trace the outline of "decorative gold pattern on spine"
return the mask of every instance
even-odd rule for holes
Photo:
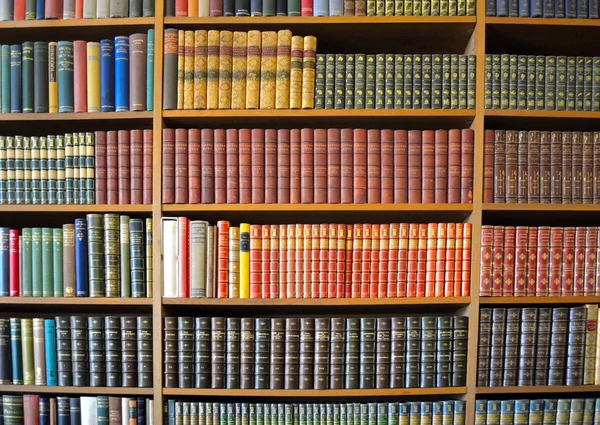
[[[219,104],[219,44],[220,42],[218,30],[208,30],[208,37],[207,60],[207,109],[217,109]]]
[[[302,100],[302,109],[314,109],[315,73],[315,62],[317,41],[315,36],[306,36],[304,39],[303,64]]]
[[[260,84],[261,68],[261,32],[259,31],[253,30],[248,32],[247,57],[247,72],[246,95],[246,109],[258,109],[259,107]]]
[[[184,69],[185,47],[185,30],[178,30],[178,52],[177,93],[177,109],[184,109]]]
[[[275,105],[276,74],[277,68],[277,33],[273,31],[264,31],[262,35],[261,68],[260,77],[260,109],[274,109]]]
[[[184,109],[188,110],[193,109],[194,103],[194,31],[185,31],[184,50]]]
[[[291,56],[291,50],[292,34],[290,30],[279,30],[277,36],[277,60],[276,83],[276,90],[275,109],[290,109],[290,78]]]
[[[208,34],[206,30],[195,30],[194,55],[194,109],[206,109],[207,73],[207,50]]]
[[[304,41],[304,37],[300,36],[292,36],[291,53],[290,78],[290,109],[300,109],[302,106],[302,66]]]
[[[232,90],[231,109],[244,109],[246,105],[246,81],[247,59],[246,53],[248,41],[248,36],[247,32],[236,32],[233,33],[233,54],[232,77]]]
[[[233,35],[231,31],[220,31],[219,64],[219,109],[231,109],[232,79],[232,60],[233,50],[232,46],[233,40]]]

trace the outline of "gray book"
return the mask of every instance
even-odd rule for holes
[[[129,0],[129,17],[133,18],[136,17],[142,17],[142,0]]]
[[[214,286],[215,282],[216,255],[215,248],[215,226],[209,226],[207,230],[206,262],[206,267],[207,271],[206,276],[206,298],[214,298],[215,296]]]
[[[83,18],[86,19],[93,19],[97,17],[96,15],[97,11],[97,1],[95,0],[84,0],[83,3]]]
[[[128,10],[129,0],[110,0],[110,17],[113,18],[128,17]]]
[[[75,19],[75,0],[63,0],[63,19]]]
[[[209,224],[207,221],[191,221],[189,230],[190,238],[190,298],[202,298],[206,297],[206,259],[207,231]]]
[[[12,21],[14,17],[14,2],[11,0],[0,0],[0,21]]]
[[[143,17],[154,17],[155,11],[155,4],[154,0],[143,0],[142,3],[143,13]]]
[[[96,17],[99,18],[109,18],[110,0],[97,0],[97,8]]]

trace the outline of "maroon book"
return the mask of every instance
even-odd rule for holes
[[[502,296],[513,296],[515,289],[514,283],[515,263],[516,235],[516,228],[512,226],[504,226],[504,242],[503,255]]]
[[[426,130],[422,132],[422,161],[421,165],[422,185],[422,203],[430,204],[435,202],[435,191],[436,187],[435,174],[435,133],[431,130]]]
[[[573,296],[580,296],[584,295],[585,269],[586,241],[586,227],[580,226],[575,229],[574,267],[573,288]]]
[[[239,152],[238,129],[228,129],[226,132],[226,203],[239,203]]]
[[[453,129],[448,131],[448,145],[449,152],[448,167],[449,171],[448,176],[448,203],[461,203],[461,130]]]
[[[300,129],[292,129],[290,132],[290,203],[297,204],[301,202],[301,189],[300,191],[301,183],[301,133]]]
[[[118,194],[119,190],[118,171],[119,163],[118,152],[118,137],[116,131],[107,131],[107,204],[119,204]],[[174,134],[169,138],[169,129],[164,129],[163,133],[168,135],[163,136],[163,176],[165,176],[165,167],[167,172],[167,178],[169,175],[169,159],[173,159],[172,165],[174,165],[174,150],[172,157],[165,158],[165,151],[169,151],[170,147],[174,149]],[[163,203],[170,203],[164,201],[166,196],[169,200],[169,192],[174,186],[174,179],[172,186],[164,186],[164,179],[163,181]],[[174,168],[172,168],[172,177],[174,177]]]
[[[273,203],[277,203],[277,130],[273,129],[267,129],[265,132],[265,202],[269,204]]]
[[[359,204],[367,202],[367,130],[363,129],[354,129],[353,142],[353,203]]]
[[[175,132],[175,203],[184,204],[188,203],[188,130],[184,129],[176,129]]]
[[[435,133],[434,149],[435,159],[435,200],[434,198],[435,203],[448,203],[448,130],[436,130]]]
[[[529,165],[528,150],[528,131],[519,131],[517,138],[517,199],[519,203],[527,203],[528,195],[528,169]]]
[[[22,418],[24,425],[39,425],[39,395],[25,394],[22,401],[23,403],[22,407],[24,414]]]
[[[593,202],[593,136],[592,132],[583,132],[582,135],[582,203],[587,204],[592,204]]]
[[[226,129],[214,129],[214,167],[215,201],[216,204],[223,204],[227,202],[227,169],[226,146]]]
[[[551,204],[558,204],[562,203],[562,144],[561,133],[555,131],[550,134],[550,176]]]
[[[381,203],[381,149],[380,130],[376,129],[369,129],[367,132],[367,203],[374,204]]]
[[[301,192],[301,203],[314,203],[314,161],[315,157],[314,152],[314,133],[313,129],[305,128],[301,130],[301,147],[300,168],[301,186],[300,184]]]
[[[502,203],[506,202],[506,165],[505,158],[506,134],[504,130],[495,130],[494,133],[494,203]]]
[[[74,110],[75,113],[86,113],[87,112],[87,45],[86,41],[80,40],[75,40],[73,43],[73,59],[72,66],[74,79],[73,80]]]
[[[528,181],[526,185],[527,189],[527,203],[540,203],[540,133],[537,131],[529,131],[527,137],[527,144],[528,156],[527,173]]]
[[[327,130],[327,201],[331,204],[339,204],[341,201],[341,138],[340,129],[331,128]]]
[[[593,203],[596,204],[600,203],[600,132],[597,131],[593,133],[593,171]]]
[[[353,129],[345,128],[340,130],[341,148],[341,203],[346,204],[353,203],[353,180],[354,176],[353,163]]]
[[[202,129],[201,134],[201,203],[206,204],[211,204],[215,203],[215,192],[214,169],[214,129]]]
[[[146,205],[152,204],[153,194],[152,195],[153,189],[153,130],[147,129],[143,131],[143,178],[142,193],[143,191],[142,199],[143,197],[142,203]]]
[[[561,133],[562,153],[562,174],[561,178],[562,186],[562,197],[561,202],[564,204],[569,204],[573,203],[573,164],[572,133],[567,131]]]
[[[506,203],[514,203],[518,202],[518,145],[517,141],[518,135],[518,131],[508,130],[506,132],[505,147],[505,174],[506,196]]]
[[[313,133],[314,147],[314,203],[327,203],[328,200],[327,195],[327,175],[328,171],[327,166],[327,129],[315,129]]]
[[[484,137],[484,147],[483,180],[483,203],[494,203],[494,130],[485,130]]]
[[[540,198],[540,203],[548,204],[551,200],[551,156],[550,133],[549,131],[541,131],[539,134],[540,168],[539,174]]]
[[[252,191],[252,203],[257,204],[265,204],[265,133],[263,129],[251,129],[251,147],[252,169],[252,177],[251,181]]]
[[[394,203],[394,135],[393,130],[387,129],[383,129],[381,132],[381,203],[386,204],[390,204]]]
[[[460,170],[461,180],[460,185],[461,189],[460,192],[461,196],[460,201],[462,203],[473,203],[473,184],[474,162],[474,131],[471,129],[461,129],[461,159]]]
[[[277,197],[277,203],[282,204],[290,204],[290,129],[279,129],[277,132]]]
[[[422,203],[422,134],[420,130],[410,130],[408,133],[408,203]]]
[[[131,156],[130,135],[130,131],[126,130],[119,130],[117,134],[118,152],[118,204],[131,204]]]
[[[95,149],[95,196],[96,204],[107,204],[107,136],[106,131],[97,131],[94,133]]]
[[[251,129],[240,129],[238,134],[239,138],[239,195],[240,203],[247,204],[252,203],[252,156],[251,133]]]
[[[581,204],[583,201],[583,134],[580,132],[571,132],[572,144],[572,204]]]
[[[193,204],[197,204],[201,202],[201,131],[198,129],[190,129],[188,132],[188,203]]]
[[[394,130],[394,203],[408,203],[408,132],[405,130]]]
[[[573,295],[573,289],[575,254],[576,227],[563,227],[563,249],[561,285],[561,295]]]
[[[162,136],[162,204],[171,204],[175,202],[175,130],[171,129],[163,129]],[[110,179],[109,181],[109,192],[110,190]],[[109,143],[110,141],[110,131],[109,133]]]
[[[142,130],[131,130],[130,137],[130,148],[131,178],[130,185],[131,199],[131,203],[138,205],[143,203],[143,134]]]

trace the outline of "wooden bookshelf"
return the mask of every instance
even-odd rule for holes
[[[517,306],[540,305],[557,305],[584,304],[588,303],[595,304],[600,304],[600,296],[527,296],[523,297],[480,297],[479,302],[481,306],[492,306],[513,305]]]
[[[365,299],[292,299],[238,299],[196,298],[163,298],[163,305],[174,306],[179,306],[218,307],[232,306],[243,307],[264,307],[273,306],[296,307],[317,307],[325,309],[332,306],[341,306],[349,308],[357,308],[371,306],[394,306],[394,307],[431,305],[440,306],[446,305],[455,306],[463,306],[468,305],[470,301],[470,297],[433,297],[431,298],[387,298]]]
[[[47,386],[25,385],[0,385],[0,393],[31,394],[41,393],[44,394],[59,394],[82,395],[114,395],[149,396],[153,395],[153,388],[123,387],[85,387],[63,386]]]
[[[153,28],[155,19],[151,17],[147,18],[112,18],[90,19],[61,19],[13,21],[6,21],[0,22],[0,31],[7,30],[17,30],[48,29],[71,28],[108,27],[115,27],[124,29],[129,29],[137,27],[142,27]]]
[[[600,386],[594,385],[568,386],[525,386],[521,387],[517,386],[503,387],[476,387],[476,393],[482,395],[492,395],[515,394],[533,394],[556,393],[562,393],[566,394],[575,393],[600,393]]]
[[[78,213],[82,214],[91,213],[152,213],[152,205],[131,205],[133,204],[121,205],[117,204],[109,205],[103,205],[0,205],[0,214],[5,213],[26,213],[45,214],[68,213]]]
[[[251,390],[228,389],[179,389],[163,388],[163,395],[172,396],[192,396],[215,397],[241,397],[248,396],[250,390],[252,397],[287,398],[295,397],[318,398],[349,397],[382,397],[415,396],[450,395],[464,395],[466,392],[466,387],[450,387],[446,388],[407,388],[399,389],[349,390]]]
[[[0,306],[21,305],[29,305],[38,306],[43,309],[46,306],[57,306],[64,307],[77,306],[88,307],[96,305],[109,306],[118,306],[122,307],[133,306],[152,306],[152,298],[105,298],[75,297],[71,298],[65,297],[0,297]]]

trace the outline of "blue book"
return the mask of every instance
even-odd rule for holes
[[[70,400],[70,425],[82,425],[81,420],[81,409],[80,398],[78,397],[71,397]],[[84,424],[87,425],[89,424]]]
[[[22,352],[21,322],[21,318],[10,318],[10,339],[11,343],[12,375],[12,380],[14,385],[23,385],[23,375]]]
[[[599,17],[599,13],[598,0],[590,0],[589,5],[589,18],[592,19],[598,19]]]
[[[73,43],[69,41],[58,41],[58,48],[57,71],[58,93],[58,108],[60,113],[72,113],[74,110],[74,76],[73,63],[74,59],[73,54]]]
[[[10,113],[22,113],[22,87],[21,89],[22,81],[22,50],[21,45],[16,44],[10,46],[10,74],[11,72],[10,81]]]
[[[519,399],[515,400],[514,409],[514,425],[528,425],[529,421],[529,410],[530,400],[526,399]]]
[[[57,425],[71,425],[70,414],[70,398],[61,396],[62,397],[57,397]]]
[[[530,5],[530,16],[533,17],[542,17],[543,13],[543,5],[542,0],[531,0]]]
[[[9,296],[9,228],[0,227],[0,296]]]
[[[168,403],[168,425],[175,425],[175,419],[176,421],[175,414],[175,400],[169,398]]]
[[[486,0],[486,16],[496,16],[496,1],[494,0]]]
[[[594,417],[593,422],[594,425],[600,425],[600,398],[596,398],[595,401]]]
[[[10,86],[11,88],[10,79],[11,74],[10,69],[10,45],[2,45],[1,48],[0,60],[1,62],[1,78],[2,76],[1,85],[1,113],[10,113]]]
[[[109,425],[109,400],[108,396],[97,396],[97,425]]]
[[[314,11],[313,15],[316,16],[329,16],[329,1],[327,0],[314,0],[313,7],[314,7]]]
[[[501,17],[507,17],[509,12],[508,8],[509,8],[508,0],[496,0],[496,16]]]
[[[250,0],[250,8],[251,16],[262,16],[262,0]]]
[[[44,324],[45,357],[46,365],[46,378],[47,386],[57,386],[57,367],[56,340],[55,321],[52,319],[45,319]]]
[[[486,419],[488,424],[500,424],[500,400],[488,400],[487,403],[487,419]]]
[[[86,219],[75,219],[75,252],[76,284],[76,297],[85,297],[89,296],[88,265],[88,248],[87,225]]]
[[[423,421],[426,423],[432,423],[433,403],[434,402],[428,401],[424,401],[420,403],[420,413],[421,421]]]
[[[329,0],[329,15],[327,16],[343,16],[343,0]]]
[[[475,403],[476,403],[475,408],[475,416],[474,425],[486,425],[486,401],[484,400],[476,400]],[[435,407],[435,402],[434,405]]]
[[[582,19],[587,19],[589,14],[589,5],[588,0],[577,0],[577,18]]]
[[[544,409],[542,423],[555,423],[557,415],[557,399],[544,399]]]
[[[146,399],[144,398],[137,398],[137,424],[145,424],[146,422]]]
[[[578,0],[564,0],[565,9],[563,17],[570,18],[577,18]],[[557,0],[557,4],[561,3],[563,2]]]
[[[554,4],[554,0],[543,0],[543,17],[546,18],[554,18],[554,14],[555,14],[554,10],[555,6]]]
[[[101,107],[101,112],[115,112],[115,85],[114,74],[115,70],[114,57],[114,44],[112,40],[105,39],[100,41],[100,85]]]
[[[534,400],[530,400],[529,407],[529,425],[542,425],[543,421],[544,401],[543,399],[536,399]]]
[[[565,18],[565,7],[566,9],[565,3],[570,1],[574,1],[572,2],[575,3],[575,0],[555,0],[553,1],[554,5],[554,18]]]
[[[41,20],[45,19],[45,0],[36,0],[36,20]]]
[[[40,397],[39,400],[39,425],[50,425],[50,402],[48,397]]]
[[[146,76],[147,80],[146,84],[147,96],[147,104],[146,111],[153,111],[154,91],[154,29],[149,29],[147,36],[147,59]]]
[[[129,111],[129,38],[124,36],[119,36],[115,38],[115,75],[115,110],[119,112]]]
[[[455,400],[454,402],[454,406],[453,423],[456,424],[464,424],[465,422],[465,403],[467,403],[463,400]]]
[[[517,0],[519,1],[518,14],[519,17],[530,17],[530,0]]]

